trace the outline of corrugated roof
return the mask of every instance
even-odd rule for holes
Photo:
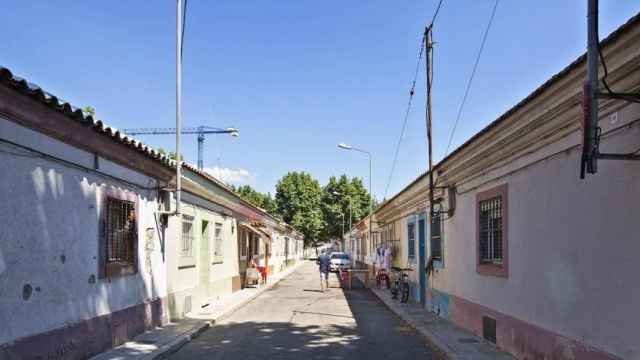
[[[137,140],[127,136],[115,128],[107,126],[100,120],[95,119],[90,115],[85,114],[81,109],[60,98],[45,91],[37,85],[17,76],[13,75],[11,71],[5,67],[0,66],[0,83],[5,85],[46,105],[53,110],[62,113],[70,119],[78,122],[124,145],[137,152],[141,153],[150,158],[166,166],[171,166],[175,167],[175,163],[170,159],[152,148]]]

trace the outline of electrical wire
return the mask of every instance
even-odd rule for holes
[[[596,12],[595,17],[595,32],[597,40],[596,45],[598,53],[599,58],[603,68],[604,74],[601,81],[610,96],[631,102],[640,103],[640,93],[631,93],[627,94],[614,92],[610,87],[607,82],[606,78],[608,77],[608,70],[601,48],[600,43],[599,28],[599,24],[598,20],[599,16],[598,12]],[[596,10],[598,7],[598,1],[596,1]]]
[[[424,36],[421,40],[421,45],[418,57],[418,59],[411,87],[409,93],[409,98],[402,125],[399,139],[396,146],[394,157],[391,170],[389,176],[385,190],[384,198],[386,198],[390,184],[394,174],[397,163],[400,147],[403,139],[409,116],[412,105],[412,100],[415,93],[415,87],[420,67],[422,61],[422,57],[424,50]]]
[[[420,41],[420,48],[417,62],[409,94],[409,98],[402,125],[399,139],[396,145],[392,166],[385,189],[384,198],[387,196],[389,187],[395,171],[399,154],[400,147],[403,140],[412,104],[412,100],[415,93],[415,87],[421,64],[424,51],[424,33]],[[431,21],[427,28],[431,28],[434,24],[436,20],[444,0],[440,0],[437,6]]]
[[[467,84],[462,101],[459,107],[452,131],[449,138],[447,146],[445,152],[445,157],[448,153],[453,139],[465,105],[470,91],[471,85],[475,76],[481,55],[485,46],[489,31],[492,25],[496,12],[499,1],[500,0],[496,0],[488,23],[484,33],[479,51],[476,57],[472,72]]]
[[[181,43],[180,50],[181,62],[182,60],[184,44],[184,35],[186,24],[186,18],[187,4],[188,0],[184,0],[184,4],[182,14],[182,19],[181,38]]]

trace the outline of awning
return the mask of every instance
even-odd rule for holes
[[[263,236],[271,240],[271,236],[266,231],[247,222],[242,222],[238,225],[244,227],[247,229],[260,236]]]

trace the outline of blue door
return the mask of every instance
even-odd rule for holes
[[[418,253],[419,265],[417,270],[419,274],[420,294],[419,293],[420,304],[425,307],[426,301],[426,271],[425,273],[426,262],[425,258],[426,254],[425,248],[426,240],[426,214],[420,214],[418,220],[418,241],[419,239]]]

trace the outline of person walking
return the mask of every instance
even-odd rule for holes
[[[318,261],[320,276],[321,287],[321,291],[323,292],[329,289],[328,279],[329,273],[330,258],[325,252],[319,256]]]

